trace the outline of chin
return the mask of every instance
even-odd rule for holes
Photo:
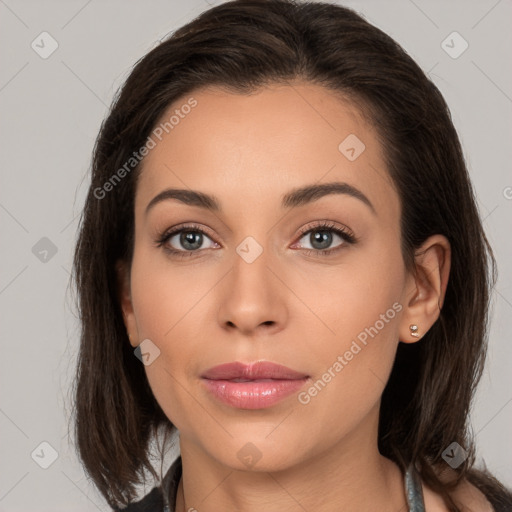
[[[270,472],[283,471],[296,464],[300,463],[303,458],[304,454],[298,452],[295,444],[286,445],[280,444],[277,446],[261,435],[250,436],[248,434],[240,438],[229,439],[229,443],[222,445],[218,443],[209,451],[210,455],[220,463],[237,471],[266,472]]]

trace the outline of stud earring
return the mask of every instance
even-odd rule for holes
[[[411,324],[409,327],[409,328],[411,332],[411,336],[416,337],[414,338],[419,338],[418,330],[418,326],[414,324]]]

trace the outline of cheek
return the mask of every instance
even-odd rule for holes
[[[349,310],[341,311],[333,320],[338,322],[335,336],[325,336],[312,358],[316,372],[309,387],[296,398],[303,408],[303,418],[314,417],[316,425],[333,426],[318,432],[319,437],[326,436],[327,430],[334,437],[343,436],[356,429],[378,405],[391,371],[398,343],[398,320],[403,306],[396,301],[392,302],[384,296],[379,304],[368,300],[361,302],[362,311],[356,307],[359,298],[355,297]]]
[[[399,323],[404,305],[400,301],[405,280],[403,264],[399,249],[393,245],[386,246],[383,240],[374,247],[354,253],[354,258],[328,273],[319,269],[309,274],[307,283],[303,284],[302,294],[309,288],[314,309],[330,330],[331,334],[324,330],[325,334],[315,350],[316,381],[303,397],[303,402],[316,402],[315,414],[326,415],[325,420],[330,416],[350,413],[355,418],[365,414],[379,399],[389,376],[397,349],[399,333]]]
[[[131,283],[132,298],[140,341],[148,339],[158,348],[158,356],[145,370],[151,388],[156,399],[171,422],[186,430],[191,406],[190,393],[194,394],[190,380],[196,372],[196,367],[204,350],[204,345],[207,341],[205,327],[213,321],[207,308],[207,294],[218,280],[217,275],[198,266],[173,266],[164,258],[140,251],[133,256]]]
[[[333,336],[325,336],[331,339],[337,348],[343,343],[356,337],[362,332],[378,323],[377,327],[383,335],[392,330],[398,334],[398,309],[403,309],[403,304],[398,307],[393,305],[401,300],[405,281],[404,270],[400,252],[393,246],[386,247],[385,242],[372,241],[364,249],[353,250],[339,265],[328,267],[317,265],[304,265],[293,284],[293,288],[300,297],[304,297],[307,303],[328,328],[323,330],[327,335],[329,330]]]
[[[178,372],[183,373],[189,370],[187,362],[194,361],[194,356],[201,348],[201,344],[206,342],[205,326],[213,320],[209,318],[209,313],[206,309],[208,302],[206,298],[210,279],[200,284],[201,280],[196,273],[192,276],[188,276],[187,271],[176,269],[158,269],[156,265],[149,265],[146,270],[138,274],[136,268],[132,278],[132,289],[134,308],[140,340],[149,339],[159,348],[161,361],[170,372]]]
[[[133,303],[140,337],[145,337],[165,343],[174,338],[183,324],[190,324],[190,318],[196,316],[200,310],[199,306],[206,293],[213,287],[218,279],[216,274],[204,266],[190,264],[182,265],[172,262],[166,258],[162,250],[141,247],[135,254],[132,266],[131,285]]]

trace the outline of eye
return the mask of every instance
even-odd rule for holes
[[[347,244],[356,244],[356,237],[346,228],[338,227],[330,221],[324,221],[316,225],[312,228],[305,228],[301,234],[301,240],[304,239],[309,243],[310,247],[305,247],[306,254],[329,255],[341,250]],[[334,248],[330,247],[335,241],[336,236],[342,241]]]
[[[163,233],[156,241],[157,247],[161,247],[173,257],[191,257],[196,255],[203,250],[211,248],[217,248],[221,246],[212,240],[201,226],[194,224],[192,225],[179,226]],[[301,231],[300,240],[305,239],[307,244],[309,243],[311,247],[299,247],[308,255],[330,255],[342,249],[348,244],[355,244],[357,241],[356,237],[346,227],[340,227],[329,221],[324,221],[312,227],[308,226]],[[335,248],[330,247],[337,237],[342,241]],[[212,245],[206,247],[202,244],[209,240]]]
[[[163,233],[156,242],[158,247],[162,247],[171,254],[180,257],[192,256],[201,250],[220,246],[211,239],[201,227],[197,225],[189,225],[187,226],[181,226],[170,231]],[[214,246],[206,247],[202,244],[209,239]]]

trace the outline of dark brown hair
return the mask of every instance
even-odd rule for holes
[[[444,497],[452,512],[458,510],[448,494],[464,477],[483,489],[496,508],[512,504],[512,497],[497,480],[473,467],[475,456],[467,421],[474,390],[483,370],[487,338],[487,318],[491,286],[495,283],[495,262],[481,224],[459,140],[442,94],[406,52],[391,38],[350,9],[326,3],[283,0],[242,0],[228,2],[210,9],[175,32],[138,61],[117,96],[97,138],[93,155],[91,183],[81,220],[74,262],[74,275],[82,328],[80,351],[74,393],[76,413],[75,430],[78,451],[87,472],[111,506],[125,505],[136,497],[135,484],[141,483],[146,470],[158,479],[149,457],[149,446],[161,426],[166,433],[175,430],[153,396],[144,371],[128,340],[118,298],[115,265],[120,259],[131,263],[134,225],[134,198],[140,165],[135,166],[104,198],[97,193],[144,143],[170,104],[203,86],[217,85],[237,94],[247,94],[262,86],[300,80],[320,85],[353,102],[376,128],[385,156],[388,171],[401,199],[402,250],[406,267],[413,272],[414,251],[432,234],[445,234],[452,247],[451,275],[440,317],[420,342],[409,344],[400,343],[392,373],[382,397],[378,442],[380,451],[404,469],[413,461],[425,482]],[[446,466],[441,453],[455,440],[469,453],[450,481],[440,475]]]

